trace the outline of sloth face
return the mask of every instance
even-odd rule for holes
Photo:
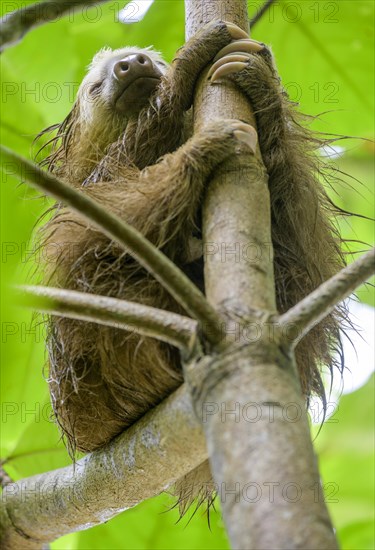
[[[94,117],[102,119],[117,117],[126,119],[138,113],[148,102],[159,83],[168,66],[157,52],[148,49],[130,48],[125,48],[113,51],[105,49],[100,51],[94,58],[87,75],[83,81],[78,94],[82,110],[82,118],[88,122],[92,121]]]
[[[147,48],[143,49],[134,47],[115,50],[105,49],[96,54],[79,89],[76,101],[70,113],[59,126],[57,138],[61,140],[59,145],[45,161],[49,168],[61,176],[76,180],[85,179],[97,165],[103,157],[111,144],[116,143],[124,134],[130,120],[137,122],[137,118],[141,110],[149,104],[168,66],[159,53]]]

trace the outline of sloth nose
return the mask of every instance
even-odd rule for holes
[[[143,75],[145,71],[148,71],[153,68],[152,60],[146,55],[142,53],[137,53],[135,54],[131,54],[125,57],[119,61],[114,65],[113,70],[115,77],[120,81],[121,81],[130,77],[134,77]]]

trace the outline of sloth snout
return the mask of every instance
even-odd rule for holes
[[[115,63],[113,70],[114,75],[117,80],[122,81],[126,80],[130,78],[135,78],[139,76],[143,76],[147,72],[153,69],[153,64],[150,58],[146,55],[142,53],[135,53],[127,56]]]

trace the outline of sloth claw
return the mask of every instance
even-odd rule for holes
[[[218,69],[223,65],[230,62],[246,62],[249,60],[249,56],[246,54],[239,52],[234,53],[236,54],[229,54],[215,62],[211,67],[208,73],[207,78],[210,79],[217,69]]]
[[[252,54],[257,53],[264,49],[264,44],[250,39],[242,39],[240,40],[236,40],[231,43],[220,50],[213,60],[213,64],[209,71],[208,76],[211,80],[213,82],[222,77],[237,72],[239,72],[245,68]]]
[[[220,50],[213,60],[214,62],[228,54],[235,53],[257,53],[265,48],[264,44],[254,40],[248,38],[246,39],[235,40]]]
[[[256,147],[258,139],[256,130],[248,124],[239,121],[234,124],[234,128],[233,133],[236,139],[241,142],[247,145],[255,155]]]
[[[241,62],[230,62],[223,64],[218,68],[214,72],[211,77],[211,82],[214,82],[219,79],[230,74],[239,72],[246,68],[247,67],[247,63]]]
[[[236,40],[241,39],[247,39],[249,35],[238,26],[233,23],[225,22],[228,31],[232,37],[232,38]]]

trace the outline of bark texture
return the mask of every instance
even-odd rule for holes
[[[89,528],[107,521],[121,512],[165,490],[172,484],[208,457],[202,429],[192,410],[190,397],[184,385],[130,429],[102,449],[86,456],[71,466],[10,483],[3,490],[0,509],[1,526],[0,531],[1,548],[5,550],[26,549],[41,549],[43,545],[69,533]]]
[[[268,253],[262,254],[258,263],[237,262],[227,254],[224,263],[220,253],[207,258],[205,276],[207,297],[227,318],[226,343],[198,361],[196,357],[185,366],[185,378],[191,389],[196,412],[202,421],[207,440],[211,466],[222,506],[223,516],[232,547],[242,549],[338,548],[324,501],[299,381],[292,352],[282,347],[277,337],[273,338],[266,332],[267,323],[276,312],[271,240],[270,205],[266,175],[259,154],[252,156],[248,154],[225,164],[212,181],[204,208],[204,240],[206,247],[232,246],[237,243],[267,245]],[[235,118],[254,123],[250,108],[241,94],[226,83],[206,90],[203,84],[198,86],[195,104],[195,127],[202,127],[213,117]],[[245,1],[229,0],[205,3],[200,0],[186,0],[186,30],[188,38],[211,19],[230,20],[247,31],[247,6]],[[255,326],[259,332],[255,338],[249,338],[249,330]]]

